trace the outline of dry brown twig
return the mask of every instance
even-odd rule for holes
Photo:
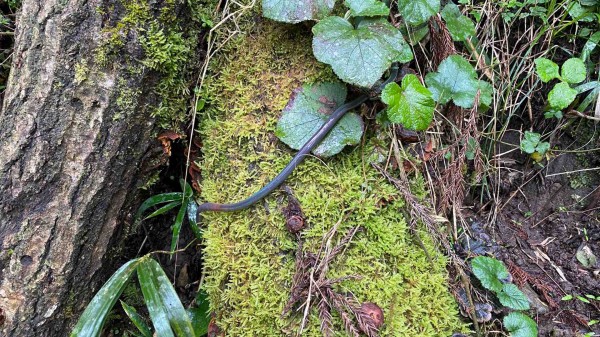
[[[283,310],[282,317],[288,315],[298,305],[297,311],[303,311],[303,316],[299,332],[301,334],[306,326],[311,306],[316,306],[321,323],[320,328],[325,337],[331,336],[333,332],[333,322],[330,310],[334,309],[338,312],[346,330],[350,335],[359,337],[361,331],[370,337],[378,336],[378,324],[369,313],[365,311],[352,294],[342,295],[334,290],[334,286],[341,282],[353,279],[360,279],[356,274],[328,280],[326,274],[333,259],[343,253],[356,233],[360,230],[360,225],[353,228],[333,247],[332,242],[339,226],[346,217],[342,217],[324,237],[318,253],[303,252],[303,245],[300,239],[296,256],[296,265],[289,299]]]

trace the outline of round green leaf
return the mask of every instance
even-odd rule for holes
[[[546,83],[556,78],[560,78],[559,71],[559,66],[554,62],[548,59],[544,58],[535,58],[536,71],[542,82]]]
[[[561,110],[567,108],[575,99],[577,95],[577,91],[569,86],[569,84],[565,82],[560,82],[554,86],[554,88],[550,91],[548,95],[548,99],[549,105],[553,108]]]
[[[393,62],[407,62],[413,59],[412,52],[399,30],[383,19],[364,19],[355,29],[350,22],[342,18],[333,16],[323,20],[313,27],[314,38],[313,43],[313,51],[316,58],[321,62],[331,65],[335,73],[345,82],[363,87],[372,87],[381,77]]]
[[[439,12],[440,6],[440,0],[398,0],[398,7],[405,21],[413,25],[417,25],[421,24],[425,22],[433,15]]]
[[[268,18],[278,21],[290,23],[297,23],[302,21],[320,19],[329,15],[335,4],[335,0],[263,0],[262,3],[263,15]]]
[[[374,16],[388,16],[390,12],[389,7],[384,3],[380,1],[376,0],[346,0],[345,2],[346,6],[350,8],[350,12],[352,16],[363,16],[367,17]]]
[[[428,73],[425,79],[427,85],[433,96],[434,100],[441,104],[446,104],[452,99],[457,106],[465,108],[469,108],[473,107],[475,98],[477,91],[481,89],[480,99],[484,103],[491,104],[491,96],[492,90],[491,86],[483,84],[477,78],[477,74],[475,70],[469,62],[461,56],[457,55],[451,55],[440,63],[437,72]]]
[[[510,275],[503,263],[496,259],[483,256],[477,256],[472,260],[471,264],[473,272],[485,288],[498,293],[503,289],[503,280],[507,280]]]
[[[586,79],[587,72],[585,64],[581,59],[577,58],[570,58],[562,65],[561,74],[564,81],[568,83],[575,84],[582,82]]]
[[[517,286],[511,283],[508,283],[503,285],[502,291],[497,294],[497,296],[501,304],[509,308],[517,310],[529,310],[529,302],[527,298],[523,292],[519,290]]]
[[[453,40],[458,41],[464,41],[468,38],[476,34],[475,30],[475,26],[473,22],[467,17],[461,14],[460,10],[457,5],[452,3],[448,3],[444,8],[441,14],[446,23],[449,32]]]
[[[427,129],[432,121],[435,104],[430,91],[422,85],[418,77],[412,74],[408,74],[403,78],[401,87],[396,83],[391,83],[386,86],[382,93],[382,101],[388,105],[387,111],[389,120],[394,123],[401,123],[405,128],[419,131]]]
[[[308,141],[329,118],[329,116],[336,108],[344,103],[347,94],[345,86],[340,83],[319,83],[312,85],[306,85],[294,92],[278,123],[275,133],[279,139],[292,148],[298,150]],[[320,145],[313,150],[314,155],[327,157],[337,154],[347,145],[353,145],[359,143],[363,132],[363,126],[362,119],[356,113],[347,113],[334,127]]]
[[[526,131],[520,145],[522,151],[529,154],[533,154],[536,150],[537,147],[541,140],[541,135],[538,133],[527,131]]]
[[[504,328],[510,332],[510,337],[538,337],[538,331],[536,322],[529,317],[521,313],[517,312],[513,312],[504,317],[503,322]]]

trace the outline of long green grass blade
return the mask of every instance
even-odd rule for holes
[[[181,205],[181,201],[174,201],[160,208],[144,218],[144,220],[152,218],[163,214],[176,207]]]
[[[134,307],[129,306],[124,301],[120,301],[124,311],[139,331],[143,337],[153,337],[150,329],[141,316],[137,312]]]
[[[99,336],[109,312],[113,307],[120,296],[127,282],[140,263],[145,259],[140,258],[129,261],[118,269],[98,292],[87,307],[77,323],[70,336],[73,337],[94,337]]]
[[[160,298],[163,304],[171,326],[178,337],[192,337],[196,336],[190,319],[168,277],[158,263],[154,260],[148,260],[147,264],[153,273],[155,284],[158,290]]]
[[[176,249],[181,229],[182,224],[187,210],[187,206],[189,202],[189,199],[185,199],[183,203],[176,218],[176,220],[173,226],[173,230],[171,246],[171,255]]]
[[[142,204],[138,210],[136,214],[136,219],[139,219],[144,212],[150,208],[159,204],[164,203],[171,202],[183,199],[183,193],[179,192],[174,192],[172,193],[166,193],[153,196],[145,200]]]
[[[139,281],[143,296],[151,318],[157,336],[164,337],[175,337],[169,323],[167,312],[167,310],[161,298],[156,282],[151,264],[152,262],[157,263],[153,260],[149,259],[138,266],[137,271]]]

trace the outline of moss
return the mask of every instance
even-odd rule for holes
[[[121,1],[106,8],[99,8],[96,13],[122,13],[119,20],[108,25],[103,31],[104,38],[95,53],[93,60],[100,67],[109,67],[113,65],[117,55],[122,55],[127,42],[127,50],[141,55],[131,55],[128,61],[121,65],[134,70],[130,73],[139,77],[146,73],[154,74],[157,80],[151,92],[157,96],[156,105],[150,109],[150,115],[155,118],[160,128],[178,130],[188,118],[187,107],[190,86],[193,80],[193,67],[197,62],[198,54],[194,52],[196,50],[203,23],[213,10],[218,2],[217,0],[188,0],[186,10],[180,12],[176,11],[176,6],[181,1],[169,0],[150,2],[142,0]],[[131,92],[120,92],[119,97],[130,97]],[[191,22],[182,27],[182,17]],[[131,45],[137,45],[138,50]],[[145,68],[140,71],[140,65]]]
[[[434,254],[434,263],[430,264],[421,248],[411,240],[401,209],[404,205],[397,191],[367,164],[371,147],[368,142],[365,146],[346,150],[341,154],[325,161],[309,157],[296,171],[288,181],[302,205],[310,226],[303,234],[306,250],[317,251],[324,233],[346,215],[338,231],[341,236],[354,226],[361,225],[365,230],[356,236],[350,248],[332,264],[328,276],[361,275],[362,280],[342,282],[338,290],[353,292],[360,301],[373,301],[384,309],[386,320],[381,336],[450,336],[453,331],[465,329],[458,317],[456,304],[447,290],[446,260],[439,254]],[[291,159],[293,152],[281,144],[273,134],[279,113],[286,104],[292,91],[304,83],[333,77],[331,70],[316,62],[312,56],[310,34],[307,28],[262,22],[254,23],[256,31],[234,41],[229,48],[211,67],[215,75],[205,89],[204,96],[208,102],[201,118],[200,134],[203,140],[204,161],[200,163],[204,178],[201,199],[216,202],[234,202],[245,198],[271,180]],[[291,335],[298,329],[299,317],[281,319],[280,315],[287,299],[294,267],[295,240],[285,229],[278,192],[249,210],[232,213],[205,213],[205,284],[218,324],[228,336],[272,336]],[[320,336],[318,319],[314,309],[306,336]],[[431,240],[424,234],[422,238],[429,252],[435,252]],[[384,207],[380,200],[397,200]],[[336,330],[344,331],[336,317]],[[415,180],[415,187],[422,186],[422,181]]]
[[[83,59],[83,60],[75,65],[75,84],[80,84],[87,80],[88,76],[89,70],[86,59]]]
[[[133,113],[138,104],[137,103],[141,94],[140,90],[129,87],[127,83],[124,79],[120,79],[118,83],[118,90],[119,94],[116,100],[116,104],[119,109],[119,111],[113,116],[113,120],[118,120],[124,117],[129,116]]]

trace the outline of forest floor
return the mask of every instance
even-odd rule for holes
[[[474,255],[492,255],[504,262],[517,285],[529,298],[541,336],[584,336],[600,335],[600,324],[589,324],[600,319],[600,264],[593,259],[600,258],[600,126],[597,121],[570,116],[560,119],[546,119],[543,115],[550,87],[525,80],[533,77],[533,55],[541,55],[550,46],[542,43],[535,51],[524,55],[511,51],[500,62],[517,57],[527,59],[528,65],[508,77],[496,76],[494,86],[506,90],[497,94],[495,106],[475,122],[477,126],[473,134],[483,146],[482,165],[467,159],[456,171],[443,159],[448,147],[459,142],[461,132],[440,137],[449,127],[446,123],[461,131],[469,126],[463,121],[470,116],[453,117],[454,111],[444,111],[444,117],[429,132],[421,133],[403,144],[414,160],[408,163],[394,163],[410,170],[417,169],[426,177],[431,188],[431,203],[446,220],[445,225],[453,235],[447,241],[453,257],[449,259],[450,288],[459,303],[465,302],[460,294],[466,283],[456,273],[455,259],[463,263]],[[523,46],[533,42],[521,37],[531,29],[531,22],[511,22],[512,28],[488,10],[478,26],[479,39],[489,53],[505,50],[506,46]],[[174,275],[176,287],[185,304],[193,301],[202,272],[202,258],[200,250],[189,250],[178,254],[175,261],[165,258],[160,261],[169,275]],[[172,191],[178,185],[173,177],[184,172],[187,148],[181,139],[173,142],[171,165],[153,191]],[[545,136],[553,149],[538,162],[519,150],[524,131],[535,130]],[[480,323],[479,328],[484,335],[503,336],[497,317],[506,311],[472,279],[474,286],[473,293],[478,300],[492,305],[492,319]],[[163,218],[147,224],[148,228],[163,228],[159,235],[142,235],[147,241],[142,252],[154,250],[167,250],[171,235]],[[11,61],[12,35],[0,35],[0,89],[4,89]],[[14,9],[3,3],[0,7],[6,20],[2,31],[11,32],[14,28]],[[581,48],[581,43],[570,43],[564,39],[565,50],[557,51],[555,59],[565,59]],[[455,186],[455,180],[461,184],[463,200],[454,199],[444,206],[444,195]],[[494,24],[505,33],[500,45],[489,32]],[[180,240],[192,239],[193,235],[185,225]],[[516,78],[523,80],[520,88],[505,88]],[[430,55],[417,53],[416,61],[429,61]],[[362,110],[372,111],[382,107],[373,105]],[[458,149],[453,155],[464,155],[464,149]],[[513,66],[512,61],[505,61],[507,69]],[[199,152],[202,145],[199,141],[194,150]],[[411,64],[412,72],[417,72],[418,66]],[[465,315],[469,308],[462,303]]]

